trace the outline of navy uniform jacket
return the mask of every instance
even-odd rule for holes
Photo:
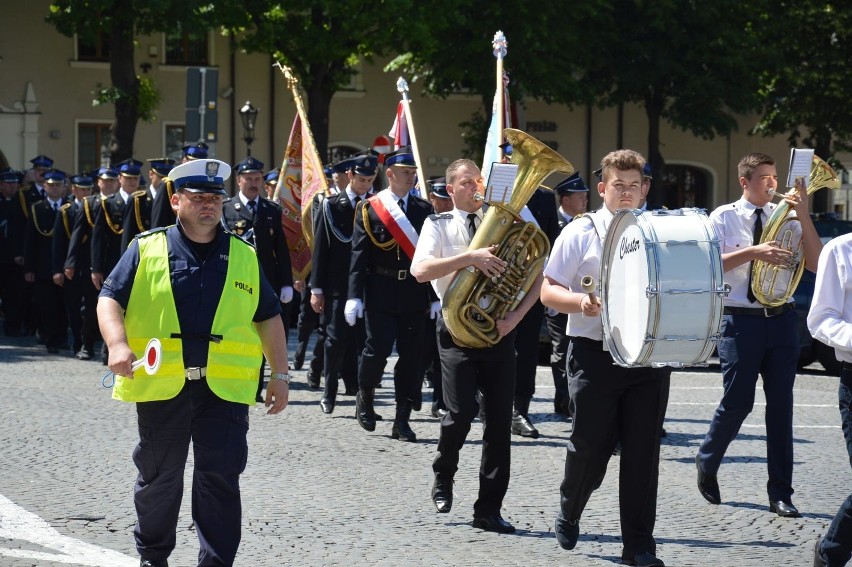
[[[310,278],[310,288],[321,288],[325,297],[348,299],[349,272],[351,257],[351,242],[355,212],[346,191],[322,199],[319,195],[314,200],[314,242],[312,256],[312,270]]]
[[[63,273],[64,271],[70,241],[76,221],[76,218],[82,209],[75,199],[74,201],[62,205],[59,212],[56,216],[53,228],[53,239],[51,253],[51,270],[53,274]],[[75,280],[80,276],[75,273]]]
[[[52,250],[53,229],[58,212],[53,209],[51,204],[46,198],[32,206],[26,227],[24,247],[24,272],[34,272],[37,280],[51,280],[53,275],[51,258]]]
[[[13,231],[12,221],[13,209],[17,205],[14,198],[8,199],[0,194],[0,264],[9,264],[13,262],[16,235]]]
[[[121,252],[123,253],[127,248],[131,240],[138,234],[146,231],[152,228],[151,223],[151,213],[154,197],[149,187],[148,189],[135,191],[131,196],[127,204],[123,222],[123,231],[121,237]]]
[[[228,264],[228,246],[245,246],[244,242],[234,242],[236,237],[220,229],[214,241],[207,245],[194,245],[177,226],[154,230],[166,230],[166,234],[172,287],[180,328],[173,332],[199,337],[209,336],[224,285]],[[99,296],[112,298],[126,310],[139,262],[138,240],[132,242],[126,253],[105,280]],[[260,292],[258,306],[251,320],[256,323],[281,315],[277,292],[273,292],[267,280],[261,271],[260,278]],[[185,367],[206,367],[209,341],[198,338],[183,338],[184,360]],[[196,246],[206,249],[206,258],[199,258],[194,248]]]
[[[553,192],[544,189],[538,188],[533,194],[527,204],[528,208],[538,223],[542,231],[547,235],[549,242],[552,247],[561,230],[560,222],[561,216],[558,212],[558,210]]]
[[[101,194],[95,194],[84,198],[82,206],[74,220],[74,224],[68,246],[64,267],[74,269],[76,278],[78,273],[82,273],[88,276],[91,272],[91,239],[92,231],[101,201]]]
[[[258,197],[257,210],[253,220],[251,211],[243,205],[238,196],[225,201],[223,208],[223,221],[227,228],[239,236],[244,235],[248,230],[253,229],[253,237],[250,242],[255,246],[262,269],[277,294],[283,286],[292,286],[293,282],[289,250],[282,224],[282,210],[280,206],[262,197]]]
[[[12,252],[14,257],[23,256],[24,242],[24,237],[28,220],[31,210],[32,205],[44,199],[34,183],[30,185],[19,190],[13,198],[15,202],[10,215],[10,224]]]
[[[151,204],[150,219],[150,228],[156,228],[169,226],[176,223],[176,216],[171,205],[171,198],[174,193],[174,186],[171,179],[165,178],[159,185],[156,196]]]
[[[100,273],[106,275],[113,269],[121,255],[121,244],[125,211],[127,207],[120,193],[116,192],[105,199],[102,199],[95,218],[95,224],[92,229],[91,248],[91,256],[92,272]]]
[[[353,233],[348,298],[362,298],[366,309],[380,309],[392,312],[428,311],[430,304],[428,289],[429,283],[420,283],[410,274],[411,260],[400,247],[396,244],[384,250],[374,244],[373,238],[380,244],[385,244],[393,241],[393,237],[370,205],[368,200],[358,204],[355,213],[355,224]],[[431,213],[431,205],[426,201],[411,194],[408,199],[406,214],[416,232],[419,234],[426,219]],[[392,271],[396,273],[404,271],[405,277],[401,280],[376,273],[376,268]],[[368,214],[368,222],[366,227],[363,220],[363,211],[366,206]]]

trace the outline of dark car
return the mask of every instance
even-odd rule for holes
[[[813,339],[807,327],[807,317],[814,291],[815,279],[815,274],[806,269],[793,295],[796,305],[796,310],[799,315],[800,325],[800,343],[801,349],[799,361],[799,367],[804,367],[818,361],[830,375],[840,375],[840,364],[834,356],[834,350],[818,340]],[[852,232],[852,221],[828,220],[818,220],[814,222],[817,232],[824,243],[838,236]]]

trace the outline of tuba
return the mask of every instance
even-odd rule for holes
[[[802,252],[801,230],[796,230],[795,225],[800,223],[785,201],[781,201],[765,224],[759,244],[777,240],[779,245],[793,253],[793,258],[789,265],[774,265],[758,259],[752,263],[751,287],[756,299],[763,305],[770,307],[780,306],[787,302],[794,292],[803,274],[805,263]],[[808,196],[822,188],[836,189],[840,188],[840,180],[832,168],[818,156],[814,156],[811,167],[810,180],[806,192]]]
[[[461,270],[455,275],[443,299],[442,312],[448,331],[459,346],[471,348],[483,348],[496,344],[500,339],[495,323],[509,311],[514,310],[526,295],[540,273],[550,249],[548,237],[533,223],[520,221],[519,213],[543,180],[554,171],[570,175],[574,170],[573,166],[560,155],[532,136],[516,129],[504,129],[504,135],[513,148],[512,162],[519,166],[509,203],[491,203],[482,222],[469,246],[469,251],[497,244],[496,255],[507,263],[506,271],[498,277],[489,278],[471,266]]]

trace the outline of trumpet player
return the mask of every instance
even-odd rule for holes
[[[711,504],[721,504],[721,498],[717,475],[725,452],[753,407],[758,373],[762,375],[766,400],[765,421],[766,425],[769,511],[783,517],[799,517],[799,512],[792,503],[793,441],[792,436],[793,388],[799,354],[799,324],[792,300],[777,307],[767,307],[760,303],[751,290],[752,262],[759,260],[784,267],[793,260],[793,253],[775,242],[761,242],[763,226],[776,206],[770,201],[779,182],[773,157],[760,153],[751,153],[742,158],[738,165],[738,179],[743,193],[738,201],[716,208],[709,217],[719,241],[725,281],[732,287],[726,299],[718,349],[723,377],[724,393],[695,459],[699,492]],[[793,209],[800,224],[803,256],[807,268],[815,271],[822,246],[809,214],[808,198],[804,181],[798,178],[794,192],[785,196],[785,200]]]
[[[603,158],[601,180],[596,187],[604,203],[602,208],[575,220],[565,227],[556,241],[544,272],[541,296],[543,305],[568,314],[567,333],[569,340],[567,355],[568,389],[574,411],[574,423],[567,449],[563,479],[560,488],[560,510],[555,523],[557,542],[565,549],[574,549],[580,536],[579,520],[592,493],[600,484],[617,441],[621,441],[619,491],[619,507],[623,543],[622,560],[624,564],[648,567],[665,565],[657,558],[653,531],[655,523],[658,478],[660,417],[664,412],[663,379],[667,370],[645,367],[626,368],[614,365],[610,353],[604,349],[600,299],[582,289],[583,276],[600,273],[603,242],[606,230],[618,209],[638,208],[647,195],[649,185],[643,176],[644,157],[634,151],[625,149],[609,153]]]
[[[482,530],[504,533],[515,532],[515,527],[501,517],[502,502],[508,487],[510,472],[510,447],[513,401],[515,386],[515,327],[538,298],[541,279],[540,275],[517,308],[495,322],[500,339],[494,346],[483,348],[465,348],[455,344],[440,313],[436,324],[442,372],[443,393],[447,411],[442,420],[437,456],[433,463],[434,480],[431,498],[438,513],[449,513],[453,503],[453,479],[458,467],[460,451],[479,408],[475,398],[477,390],[483,391],[487,418],[484,427],[478,498],[474,504],[473,526]],[[455,206],[450,213],[432,215],[425,221],[412,262],[412,273],[419,282],[430,282],[441,301],[457,271],[470,268],[478,270],[488,277],[497,277],[505,271],[506,261],[494,255],[496,245],[469,251],[469,244],[483,219],[482,204],[482,180],[480,170],[471,160],[461,159],[451,163],[446,172],[446,189]]]

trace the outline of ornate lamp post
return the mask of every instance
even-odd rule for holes
[[[251,145],[254,140],[254,131],[258,109],[252,105],[250,101],[247,101],[243,107],[239,111],[243,129],[243,140],[247,146],[247,157],[251,155]]]

